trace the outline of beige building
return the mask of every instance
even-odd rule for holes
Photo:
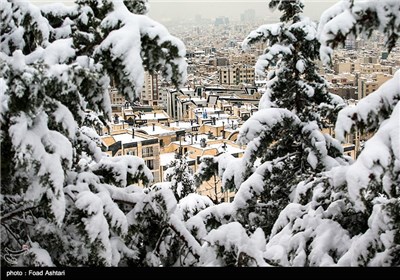
[[[118,92],[118,90],[114,87],[113,87],[109,89],[110,100],[112,105],[121,106],[125,105],[126,101],[124,96]]]
[[[154,182],[160,182],[160,146],[158,138],[137,132],[133,129],[123,129],[125,130],[115,131],[110,135],[106,135],[101,137],[103,151],[108,155],[112,157],[117,156],[128,155],[137,156],[143,159],[146,165],[151,171],[154,178]]]
[[[358,63],[347,61],[335,61],[334,66],[334,70],[335,74],[348,73],[353,73],[360,70],[360,63]]]
[[[371,75],[366,75],[359,78],[358,81],[358,98],[359,100],[367,96],[371,93],[377,90],[383,83],[392,78],[392,75],[387,74],[383,73],[375,73]]]
[[[159,106],[162,100],[160,92],[160,83],[159,78],[157,74],[151,74],[146,71],[144,77],[144,82],[143,87],[140,98],[140,102],[145,105],[155,106]],[[123,95],[119,93],[116,87],[111,87],[109,90],[110,100],[112,105],[116,106],[120,106],[125,105],[127,101]]]
[[[229,85],[250,84],[254,84],[255,80],[255,73],[254,66],[250,66],[243,64],[232,65],[234,66],[220,67],[219,70],[219,74],[220,84],[225,85]]]
[[[241,54],[235,54],[230,56],[229,60],[231,63],[232,64],[241,64],[245,65],[254,66],[256,63],[256,57],[254,54],[250,53],[243,53]]]
[[[161,99],[158,74],[150,74],[150,73],[146,71],[144,77],[144,82],[143,89],[141,95],[140,102],[145,105],[156,106],[160,105]]]

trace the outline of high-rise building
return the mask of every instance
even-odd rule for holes
[[[242,13],[240,17],[242,22],[251,22],[255,20],[255,10],[251,9],[246,10],[244,13]]]
[[[141,98],[140,100],[142,104],[147,105],[154,106],[158,106],[160,102],[159,85],[158,74],[151,74],[147,71],[145,72],[143,89],[141,94]]]

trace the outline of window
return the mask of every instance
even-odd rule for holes
[[[155,169],[154,168],[154,160],[145,160],[145,163],[147,167],[151,170]]]
[[[150,157],[154,155],[153,151],[153,147],[146,147],[142,149],[142,156],[145,157]]]
[[[129,152],[128,150],[126,154],[129,155],[135,156],[136,154],[137,153],[133,150],[129,150]]]

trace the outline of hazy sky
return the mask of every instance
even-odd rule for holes
[[[224,16],[231,18],[232,20],[236,20],[240,19],[240,14],[244,12],[247,9],[255,9],[257,17],[270,17],[271,14],[268,8],[268,0],[219,0],[215,1],[211,0],[149,0],[150,6],[150,12],[149,16],[158,21],[162,22],[174,19],[194,18],[196,15],[200,15],[204,18],[214,19],[215,17]],[[340,0],[305,0],[305,11],[306,15],[314,19],[319,19],[321,12]],[[63,2],[69,4],[73,3],[73,0],[66,0],[62,1],[52,0],[32,0],[32,2],[37,3]]]

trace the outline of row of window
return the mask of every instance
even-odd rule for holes
[[[153,147],[144,147],[142,150],[142,157],[150,157],[154,156],[154,151]],[[129,155],[136,156],[136,150],[130,150],[125,154]],[[119,155],[121,155],[121,153],[116,154]]]

